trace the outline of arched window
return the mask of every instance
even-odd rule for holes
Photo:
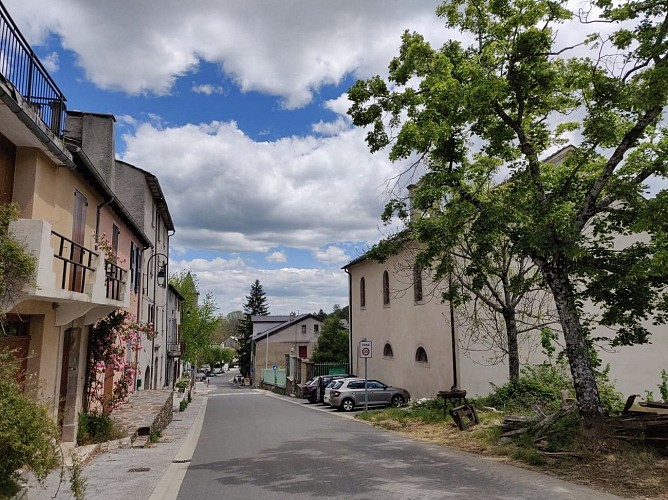
[[[413,274],[414,298],[415,302],[423,302],[423,294],[422,275],[421,270],[416,263],[414,267]]]
[[[415,361],[421,363],[428,363],[428,357],[426,351],[423,347],[418,347],[415,357]]]
[[[365,283],[365,279],[363,276],[360,280],[360,307],[364,308],[366,305],[366,294]]]
[[[383,278],[383,304],[385,305],[389,305],[390,303],[390,296],[389,279],[389,275],[388,271],[384,271]]]
[[[385,357],[392,358],[393,356],[393,350],[391,344],[387,343],[386,343],[383,350],[383,356]]]

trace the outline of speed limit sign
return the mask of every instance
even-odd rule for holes
[[[360,357],[363,358],[372,358],[372,342],[370,341],[361,341],[359,345],[360,349]]]

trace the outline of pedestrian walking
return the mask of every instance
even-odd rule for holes
[[[206,380],[206,385],[208,388],[209,384],[209,378],[207,375]]]

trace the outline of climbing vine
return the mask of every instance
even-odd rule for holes
[[[25,284],[31,283],[34,279],[36,268],[36,258],[25,249],[24,245],[13,237],[9,230],[10,222],[17,220],[20,212],[19,206],[15,203],[0,204],[0,320],[2,320],[6,311],[5,307],[11,303],[13,298],[19,294]],[[4,333],[1,328],[2,324],[0,322],[0,334]]]
[[[136,363],[132,361],[132,353],[139,351],[142,347],[141,342],[144,337],[150,340],[154,338],[155,334],[152,323],[140,323],[129,313],[119,309],[98,321],[90,330],[88,354],[88,370],[86,383],[87,405],[88,412],[97,404],[107,411],[115,409],[127,401],[130,389],[133,385],[138,372]],[[113,383],[113,389],[111,395],[106,395],[104,389],[106,378],[121,374]]]

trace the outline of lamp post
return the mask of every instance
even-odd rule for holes
[[[158,257],[157,262],[157,269],[153,273],[153,293],[152,297],[153,303],[152,305],[153,309],[152,320],[154,332],[153,338],[151,342],[151,372],[153,379],[157,381],[156,367],[154,362],[155,350],[155,341],[157,318],[156,294],[158,285],[162,288],[166,288],[168,256],[163,253],[156,252],[149,258],[146,264],[147,272],[150,270],[150,266],[154,258]],[[164,258],[164,263],[160,264],[160,257]],[[148,288],[148,281],[147,283],[147,290]]]

